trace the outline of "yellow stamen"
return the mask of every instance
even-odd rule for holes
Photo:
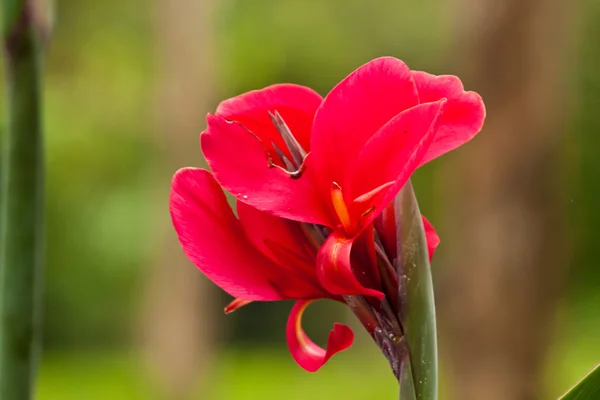
[[[349,212],[344,201],[343,194],[341,187],[334,181],[331,190],[331,197],[333,206],[336,213],[342,225],[346,231],[346,233],[349,233],[351,229],[351,221]]]
[[[313,302],[308,300],[300,309],[297,314],[295,323],[296,333],[297,338],[301,345],[305,350],[309,350],[311,348],[307,345],[306,336],[302,328],[302,316],[307,307]]]

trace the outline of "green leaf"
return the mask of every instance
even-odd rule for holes
[[[598,364],[578,382],[562,396],[559,400],[593,400],[600,399],[600,364]]]
[[[402,371],[410,371],[412,375],[412,383],[416,400],[436,400],[438,388],[437,342],[434,298],[432,280],[426,240],[422,219],[416,198],[410,180],[397,195],[395,202],[395,210],[397,233],[398,252],[395,264],[399,281],[399,300],[400,320],[409,354],[402,362],[411,364],[402,366]],[[401,387],[400,400],[410,399],[411,389],[405,390]],[[410,394],[405,397],[404,393]]]

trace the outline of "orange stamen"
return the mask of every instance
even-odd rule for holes
[[[347,234],[349,234],[352,228],[350,216],[348,209],[344,201],[343,194],[341,187],[334,181],[331,190],[331,196],[333,207],[339,219]]]

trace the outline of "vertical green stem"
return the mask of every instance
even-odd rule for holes
[[[411,365],[402,365],[402,372],[412,375],[412,383],[401,389],[400,400],[437,400],[438,392],[437,336],[433,285],[426,238],[418,204],[410,180],[405,185],[395,199],[395,209],[398,244],[398,256],[396,260],[399,282],[400,320],[404,333],[404,339],[408,347],[409,355],[404,362]],[[408,380],[400,379],[401,385]]]
[[[3,194],[1,215],[0,250],[1,271],[0,288],[0,400],[28,400],[33,398],[35,375],[40,344],[40,297],[43,260],[43,142],[41,116],[41,42],[40,27],[36,25],[34,2],[30,0],[2,0],[3,34],[6,85],[5,102],[6,107],[3,152]]]

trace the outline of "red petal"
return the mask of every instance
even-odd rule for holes
[[[374,220],[373,224],[375,227],[386,253],[391,260],[396,259],[397,249],[397,238],[394,203],[392,202],[386,206],[379,216]],[[422,215],[422,220],[427,243],[429,258],[431,263],[434,253],[440,242],[440,239],[432,224]]]
[[[248,238],[256,248],[278,265],[277,278],[274,282],[277,286],[283,288],[286,295],[292,298],[320,298],[328,295],[321,287],[316,276],[315,264],[316,260],[316,250],[302,229],[301,223],[277,217],[271,216],[248,205],[238,201],[237,210],[240,221]]]
[[[320,282],[323,287],[332,294],[341,295],[360,295],[373,296],[381,300],[385,295],[381,292],[377,290],[366,288],[360,284],[353,271],[351,264],[351,250],[354,239],[347,238],[344,232],[340,230],[335,230],[325,241],[319,250],[317,257],[317,275]]]
[[[429,257],[430,263],[432,259],[434,254],[434,253],[440,242],[440,239],[432,224],[422,215],[422,219],[427,243]]]
[[[315,113],[322,101],[322,97],[310,88],[292,84],[277,84],[258,90],[254,90],[224,101],[218,106],[216,114],[222,116],[226,119],[239,122],[259,137],[272,152],[271,140],[281,149],[286,149],[283,141],[274,126],[268,114],[269,111],[273,112],[278,111],[294,136],[307,152],[309,151],[311,129]]]
[[[383,57],[372,61],[360,67],[341,82],[327,95],[316,113],[311,140],[313,165],[318,175],[322,192],[327,194],[332,182],[341,183],[350,165],[355,159],[366,142],[389,120],[402,111],[418,104],[418,96],[409,68],[401,61],[391,57]]]
[[[397,243],[396,220],[394,202],[390,202],[382,211],[378,217],[372,222],[375,228],[381,241],[386,253],[391,261],[395,260],[397,253]]]
[[[279,300],[283,298],[279,292],[273,288],[266,274],[267,270],[277,270],[276,266],[254,248],[245,236],[239,222],[232,212],[220,187],[208,171],[200,169],[186,168],[178,171],[173,178],[170,200],[170,210],[174,226],[184,251],[190,260],[210,279],[217,285],[234,297],[238,297],[248,300]]]
[[[382,283],[377,258],[374,235],[374,227],[371,223],[354,241],[351,251],[351,262],[353,266],[353,270],[357,279],[363,286],[374,289],[381,288]]]
[[[261,210],[277,216],[310,223],[327,224],[329,219],[322,202],[318,198],[309,175],[304,173],[301,179],[294,179],[282,169],[271,164],[269,154],[259,139],[238,123],[228,121],[221,117],[210,115],[207,118],[208,128],[201,136],[201,144],[207,161],[219,183],[241,201]]]
[[[291,311],[288,320],[286,330],[286,336],[290,353],[299,366],[309,372],[314,372],[321,368],[333,355],[350,347],[352,344],[354,337],[352,330],[346,325],[335,323],[333,329],[330,333],[328,338],[327,349],[323,349],[314,343],[306,334],[303,330],[301,324],[302,315],[307,306],[312,303],[312,300],[301,300],[296,302]]]
[[[421,160],[435,136],[436,130],[436,122],[441,114],[445,100],[441,100],[437,102],[418,105],[399,114],[391,120],[375,134],[363,148],[351,170],[344,185],[349,191],[348,196],[353,199],[391,181],[396,182],[386,193],[378,195],[374,200],[378,204],[372,204],[376,209],[366,217],[363,225],[365,226],[375,218],[411,176]]]
[[[476,92],[465,91],[459,77],[446,75],[438,76],[419,71],[412,71],[413,77],[416,84],[421,103],[434,102],[446,97],[448,102],[440,119],[437,136],[420,164],[424,164],[458,147],[471,139],[481,130],[486,115],[484,104],[481,98]]]
[[[316,254],[316,250],[304,232],[301,223],[294,221],[270,215],[244,203],[237,201],[237,212],[241,223],[250,240],[254,245],[259,250],[270,258],[274,259],[275,257],[270,248],[266,243],[267,241],[278,244],[293,253],[297,254],[299,258],[314,266],[314,262]]]

